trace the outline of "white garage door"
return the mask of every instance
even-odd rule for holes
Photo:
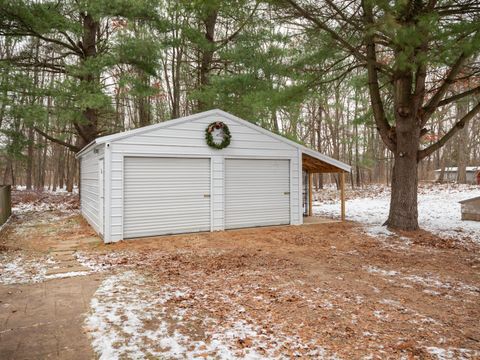
[[[189,232],[210,231],[210,159],[137,157],[126,157],[124,167],[124,238],[130,238]]]
[[[263,160],[241,159],[227,159],[225,163],[225,225],[227,229],[259,226],[290,224],[290,173],[288,160]]]

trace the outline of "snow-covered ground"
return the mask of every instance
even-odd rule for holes
[[[22,284],[37,283],[53,279],[88,275],[97,272],[105,270],[99,266],[94,266],[85,261],[80,254],[76,257],[80,264],[88,268],[90,270],[83,271],[67,272],[55,274],[47,274],[49,268],[53,269],[58,268],[57,262],[50,257],[45,255],[35,255],[25,254],[20,251],[12,251],[10,252],[0,252],[0,284],[10,285],[11,284]]]
[[[28,191],[17,187],[17,189],[12,191],[12,213],[15,215],[21,215],[26,213],[35,212],[41,213],[47,211],[52,211],[74,213],[79,207],[79,198],[77,192],[69,193],[63,189],[59,189],[56,191],[51,191],[47,190],[43,191]]]
[[[472,240],[480,244],[480,222],[472,221],[462,221],[459,201],[473,197],[480,196],[480,188],[474,186],[449,184],[451,185],[432,185],[419,188],[418,204],[419,222],[420,227],[443,238],[452,238],[460,240]],[[367,197],[360,196],[346,202],[346,215],[348,220],[357,221],[365,225],[366,232],[372,235],[392,235],[383,225],[388,216],[390,197],[390,193],[382,188],[381,191],[366,191]],[[313,206],[315,215],[338,218],[340,214],[340,206],[338,201],[316,201]]]
[[[50,260],[46,257],[38,258],[27,258],[15,252],[9,253],[0,253],[0,284],[16,284],[35,283],[43,281],[46,275],[47,265]]]
[[[156,358],[179,359],[287,359],[292,357],[283,354],[287,348],[311,349],[308,357],[319,359],[338,359],[337,355],[329,353],[314,341],[310,344],[305,344],[295,337],[286,335],[280,330],[267,332],[248,315],[248,310],[237,304],[224,293],[220,293],[222,300],[231,304],[232,311],[219,321],[204,314],[199,317],[192,305],[198,297],[209,297],[204,293],[199,293],[187,286],[178,287],[169,285],[158,286],[140,273],[132,270],[106,278],[99,287],[91,301],[91,312],[85,321],[85,328],[92,338],[92,345],[100,359],[110,360],[127,358],[140,359]],[[242,315],[233,317],[237,312]],[[261,353],[255,349],[262,349]]]
[[[57,188],[56,190],[52,190],[47,186],[45,186],[43,191],[46,192],[53,194],[58,193],[68,193],[66,186],[65,186],[61,188]],[[14,188],[14,190],[21,191],[26,191],[26,186],[24,185],[16,185]],[[78,188],[79,187],[75,186],[73,188],[73,194],[78,194]]]
[[[54,205],[50,204],[41,202],[43,203],[32,204],[30,203],[19,203],[12,207],[12,213],[16,215],[21,215],[25,213],[32,212],[55,211],[60,211],[65,213],[69,216],[73,215],[78,213],[78,210],[70,208],[72,207],[68,204],[62,205],[64,204]]]

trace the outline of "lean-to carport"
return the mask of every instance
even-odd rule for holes
[[[306,197],[307,208],[306,210],[307,216],[313,216],[313,174],[337,173],[339,176],[340,189],[341,207],[341,220],[345,221],[345,173],[349,172],[342,162],[338,166],[329,162],[325,162],[314,153],[310,154],[303,152],[302,155],[302,168],[306,175],[305,191]]]

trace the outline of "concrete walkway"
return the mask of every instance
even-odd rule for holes
[[[82,327],[85,315],[88,311],[90,300],[98,286],[102,276],[98,275],[93,275],[50,280],[42,283],[23,285],[0,285],[0,359],[94,359],[95,357],[90,346],[90,341],[84,333]]]

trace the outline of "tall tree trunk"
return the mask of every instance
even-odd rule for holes
[[[35,142],[34,134],[34,130],[31,126],[28,131],[28,140],[27,157],[26,162],[27,160],[26,173],[26,189],[28,190],[32,190],[33,178],[33,167],[34,145],[34,140]]]
[[[392,228],[406,230],[418,230],[418,224],[417,195],[418,181],[418,151],[420,143],[420,129],[416,120],[415,102],[411,93],[412,79],[412,75],[408,71],[396,74],[396,81],[394,85],[394,107],[396,122],[395,136],[396,142],[396,147],[394,153],[394,163],[392,176],[391,199],[389,216],[386,224]]]
[[[150,101],[149,96],[141,95],[138,96],[137,104],[138,108],[139,126],[141,127],[145,126],[150,125],[151,121]],[[146,87],[150,86],[148,75],[142,70],[138,70],[138,74],[141,80],[143,86]]]
[[[83,37],[82,45],[83,53],[82,62],[86,63],[89,59],[94,58],[97,54],[97,37],[99,30],[99,22],[94,19],[92,15],[83,13],[81,16],[83,23]],[[87,107],[82,113],[84,121],[75,123],[75,127],[82,141],[80,143],[80,148],[82,148],[88,144],[96,138],[98,134],[98,109]],[[98,83],[98,75],[93,71],[88,71],[88,69],[86,74],[81,76],[80,80],[86,88],[94,88],[96,83]],[[84,67],[88,68],[88,64]]]
[[[218,14],[218,9],[212,8],[206,16],[204,20],[205,32],[204,36],[206,41],[206,45],[204,45],[201,52],[200,67],[200,88],[203,89],[209,84],[210,73],[216,44],[215,43],[215,30]],[[203,100],[199,100],[198,105],[198,110],[203,111],[208,110],[209,104]]]
[[[40,184],[41,190],[42,192],[45,188],[46,181],[47,163],[47,159],[48,141],[45,137],[43,140],[43,144],[42,159],[40,168],[41,168],[40,180]]]
[[[317,141],[317,150],[318,152],[322,152],[321,132],[321,128],[323,119],[323,107],[320,105],[318,108],[318,120],[316,125]],[[315,190],[323,189],[323,174],[318,172],[317,176],[317,180],[316,185],[317,183],[317,189]]]
[[[14,185],[14,179],[13,166],[11,158],[7,157],[7,162],[6,167],[4,173],[3,180],[3,184],[6,185]]]
[[[457,182],[461,184],[467,184],[467,178],[466,169],[467,165],[468,133],[468,126],[464,126],[461,130],[458,131],[457,140]],[[459,100],[456,105],[456,116],[458,121],[464,117],[468,110],[467,108],[468,104],[466,101]]]
[[[180,110],[181,90],[180,86],[181,72],[181,67],[183,59],[183,50],[181,46],[178,46],[175,50],[176,56],[174,60],[174,71],[171,72],[173,77],[172,81],[173,89],[173,96],[172,117],[177,118],[181,116]]]
[[[407,230],[418,230],[417,192],[418,182],[417,163],[416,159],[409,156],[400,156],[398,152],[394,157],[394,163],[392,177],[390,210],[388,219],[386,223],[389,227]]]
[[[67,192],[71,193],[73,190],[74,181],[76,165],[76,161],[74,157],[69,151],[66,161],[67,169],[67,177],[66,188]]]

